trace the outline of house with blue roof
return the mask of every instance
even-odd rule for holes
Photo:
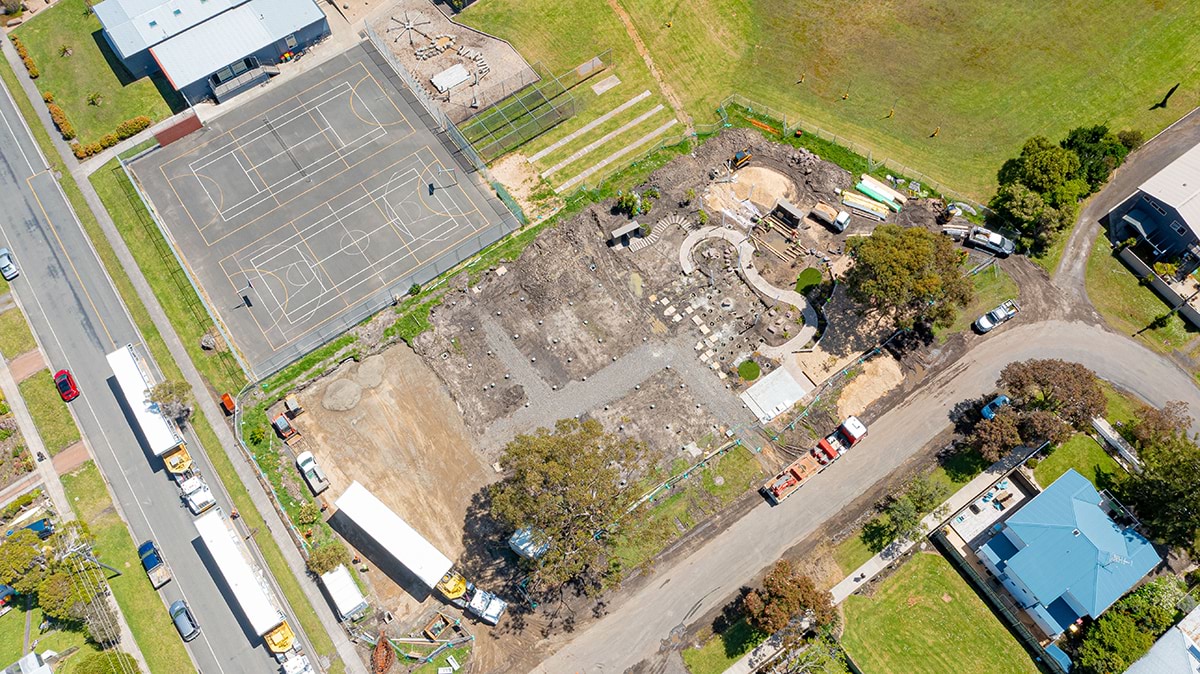
[[[210,97],[221,100],[265,81],[270,75],[269,67],[289,52],[297,53],[330,33],[326,16],[314,0],[103,0],[92,8],[102,25],[104,38],[115,54],[135,78],[162,72],[173,88],[181,93],[192,103]]]
[[[1105,500],[1091,483],[1076,471],[1069,471],[1008,518],[1001,529],[976,549],[977,557],[1000,582],[1017,603],[1050,639],[1055,639],[1082,618],[1099,616],[1162,561],[1148,540],[1129,527],[1121,526],[1111,518],[1105,506]]]

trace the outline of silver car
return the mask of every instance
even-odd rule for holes
[[[11,281],[18,277],[20,273],[10,250],[6,248],[0,248],[0,275],[7,281]]]
[[[188,605],[182,600],[178,600],[169,606],[169,614],[174,624],[182,639],[186,642],[195,639],[200,633],[200,628],[193,616]]]

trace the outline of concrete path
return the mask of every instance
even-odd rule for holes
[[[18,383],[24,380],[47,367],[40,350],[34,350],[21,354],[10,360],[8,365],[12,376]]]
[[[815,310],[803,295],[793,290],[777,288],[762,277],[753,264],[753,257],[756,250],[750,237],[739,230],[715,226],[709,226],[689,233],[681,245],[679,255],[679,262],[684,274],[689,275],[697,269],[691,252],[701,241],[712,238],[723,239],[734,245],[738,255],[738,267],[744,281],[760,294],[770,300],[782,302],[800,310],[804,320],[804,325],[796,336],[779,346],[762,345],[758,350],[762,355],[787,362],[789,356],[805,346],[815,336],[819,319]]]

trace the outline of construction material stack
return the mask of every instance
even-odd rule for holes
[[[816,447],[802,455],[769,480],[760,490],[772,505],[777,505],[796,491],[806,482],[824,469],[861,440],[867,433],[866,427],[856,416],[848,418],[832,433],[821,440]]]

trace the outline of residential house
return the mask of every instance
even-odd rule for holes
[[[1189,150],[1141,184],[1137,191],[1109,214],[1110,240],[1118,242],[1133,238],[1140,243],[1145,255],[1151,264],[1161,259],[1180,259],[1190,263],[1193,270],[1200,261],[1200,144]]]
[[[996,533],[976,549],[979,559],[1048,638],[1055,639],[1084,617],[1097,617],[1160,563],[1161,559],[1151,544],[1131,527],[1119,524],[1110,517],[1109,503],[1088,480],[1074,470],[1070,470],[1010,516]]]
[[[1146,655],[1141,658],[1126,670],[1125,674],[1200,674],[1200,606],[1193,610],[1158,640]]]

